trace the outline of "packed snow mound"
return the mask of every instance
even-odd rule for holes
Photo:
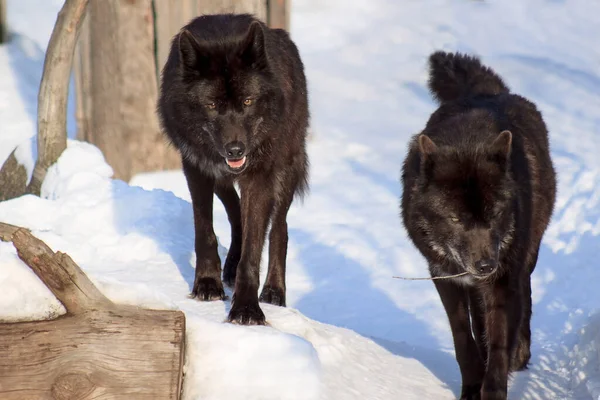
[[[110,178],[112,171],[97,148],[89,144],[69,140],[67,149],[50,169],[42,190],[42,197],[26,196],[0,203],[0,221],[26,227],[55,250],[68,253],[107,297],[116,302],[151,308],[183,310],[187,317],[184,399],[278,400],[361,399],[391,399],[452,398],[452,392],[417,360],[395,355],[374,342],[351,331],[312,321],[293,309],[262,305],[269,323],[267,327],[245,327],[224,323],[230,306],[229,301],[203,303],[188,297],[194,276],[192,205],[169,192],[158,190],[147,191]],[[55,317],[65,312],[64,308],[19,258],[11,244],[0,242],[0,319],[7,321],[37,320]],[[412,388],[409,394],[404,390],[409,384]],[[226,250],[220,246],[221,256]]]

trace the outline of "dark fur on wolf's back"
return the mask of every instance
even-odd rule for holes
[[[165,132],[182,155],[183,167],[192,198],[195,227],[196,272],[192,295],[201,300],[219,300],[225,298],[221,276],[221,267],[213,225],[213,192],[221,200],[226,210],[231,227],[231,243],[223,270],[223,282],[235,287],[228,321],[243,324],[265,324],[265,317],[259,306],[259,270],[267,229],[270,222],[268,274],[260,298],[263,302],[285,306],[285,270],[288,236],[286,217],[294,196],[304,194],[307,188],[308,166],[305,142],[309,116],[306,84],[303,65],[296,47],[284,30],[269,28],[248,14],[203,15],[193,20],[175,36],[167,62],[163,70],[158,112]],[[240,189],[240,197],[233,186],[236,181]]]
[[[435,51],[430,57],[430,89],[441,104],[430,118],[424,130],[412,139],[403,167],[402,218],[411,240],[427,260],[432,277],[469,272],[467,276],[434,281],[449,320],[462,379],[461,399],[506,399],[509,372],[526,368],[530,358],[531,276],[536,264],[541,240],[551,217],[555,203],[556,179],[550,155],[547,129],[541,115],[534,104],[522,97],[511,93],[500,77],[474,57]]]

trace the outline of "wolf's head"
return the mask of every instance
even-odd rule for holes
[[[211,147],[221,156],[231,172],[240,174],[252,161],[252,153],[263,140],[265,135],[277,122],[277,116],[283,113],[282,91],[275,82],[265,44],[265,37],[268,28],[258,21],[253,21],[249,23],[226,27],[233,33],[226,36],[216,34],[212,36],[202,37],[185,29],[175,38],[179,51],[180,69],[189,115],[194,121],[194,137],[188,138],[193,142],[200,142]],[[212,27],[216,32],[220,26]]]
[[[509,173],[509,169],[512,135],[510,131],[503,131],[486,143],[462,144],[459,148],[435,143],[429,136],[422,134],[418,137],[418,151],[420,155],[421,171],[417,186],[413,189],[414,213],[412,218],[424,244],[440,261],[438,266],[444,273],[444,265],[450,264],[457,265],[464,271],[477,278],[485,278],[491,276],[498,269],[501,250],[511,242],[514,227],[513,190],[514,184]]]

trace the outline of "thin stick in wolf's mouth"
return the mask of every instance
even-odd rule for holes
[[[410,278],[404,277],[394,276],[391,278],[406,280],[429,280],[446,279],[458,277],[463,276],[469,274],[469,272],[464,272],[458,274],[452,275],[435,277],[421,278]]]

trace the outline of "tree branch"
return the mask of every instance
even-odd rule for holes
[[[54,27],[45,56],[44,67],[38,98],[38,156],[31,181],[27,189],[28,193],[40,195],[41,186],[48,168],[57,161],[59,157],[66,148],[66,121],[68,89],[75,45],[89,0],[66,0],[61,10],[58,14],[57,21]]]
[[[27,264],[65,307],[68,313],[75,314],[100,307],[109,308],[112,302],[100,292],[72,259],[66,254],[59,252],[54,252],[42,241],[33,236],[29,230],[8,224],[0,223],[0,239],[4,241],[12,241],[20,258]]]

